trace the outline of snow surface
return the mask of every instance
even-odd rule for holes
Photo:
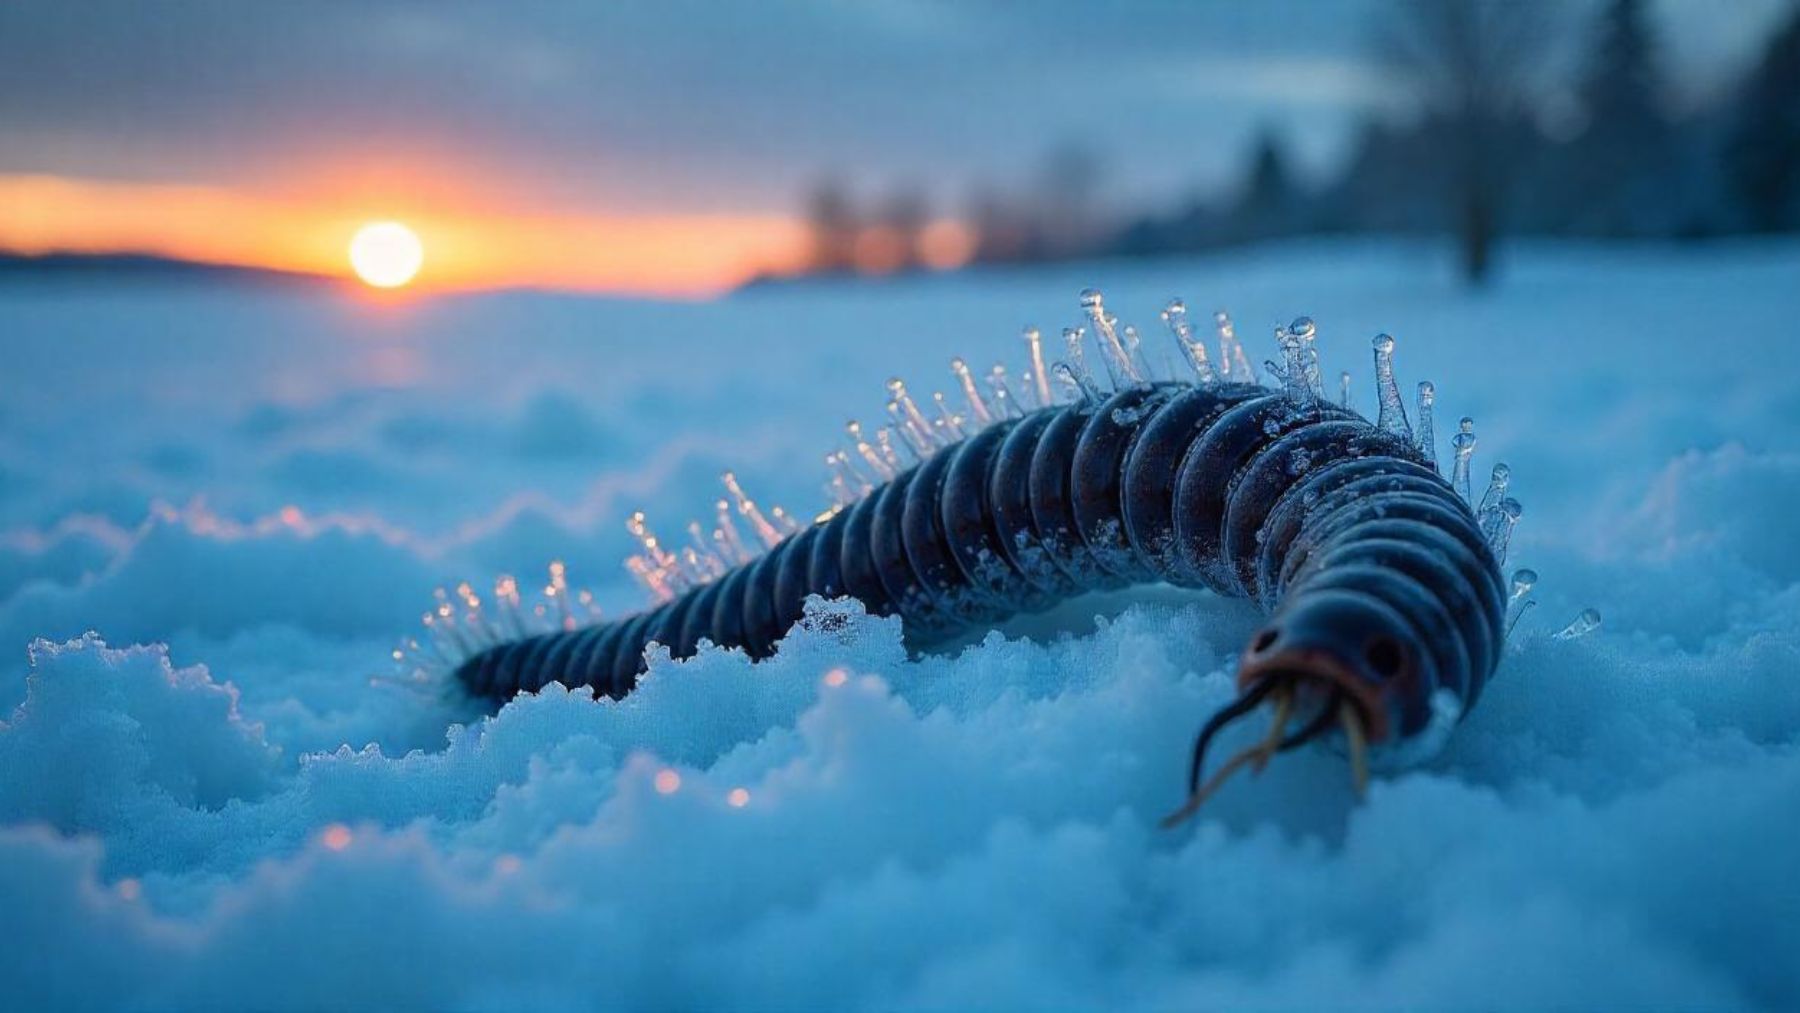
[[[1439,251],[1416,246],[1303,244],[1174,264],[1123,264],[753,292],[709,304],[657,304],[516,293],[390,304],[307,291],[60,287],[0,291],[0,700],[0,1006],[12,1008],[963,1007],[1795,1008],[1800,999],[1800,408],[1800,245],[1746,245],[1666,250],[1518,249],[1496,291],[1460,291]],[[1256,618],[1245,603],[1156,589],[1074,604],[950,656],[906,660],[894,622],[861,617],[839,632],[796,632],[761,666],[726,651],[655,665],[640,692],[618,705],[550,689],[486,719],[455,696],[389,681],[387,653],[446,580],[537,573],[557,557],[615,613],[639,601],[619,569],[632,507],[668,532],[707,510],[726,465],[763,501],[815,508],[824,454],[850,415],[874,421],[890,373],[949,390],[948,356],[1019,361],[1019,325],[1063,326],[1087,283],[1147,333],[1167,296],[1231,308],[1258,358],[1274,353],[1270,328],[1304,311],[1318,320],[1327,376],[1352,368],[1369,411],[1369,334],[1395,333],[1402,382],[1437,381],[1440,441],[1464,412],[1478,419],[1477,475],[1504,458],[1527,510],[1513,552],[1543,580],[1496,683],[1437,759],[1385,778],[1355,807],[1342,758],[1319,749],[1226,789],[1188,830],[1155,829],[1179,797],[1189,735],[1229,693],[1230,663]],[[1590,604],[1606,616],[1601,633],[1564,643],[1548,636]]]

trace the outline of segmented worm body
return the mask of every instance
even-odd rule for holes
[[[1238,678],[1243,696],[1209,723],[1197,745],[1189,784],[1194,805],[1211,789],[1200,782],[1203,749],[1217,728],[1268,699],[1278,715],[1268,739],[1227,766],[1260,765],[1269,755],[1340,726],[1356,747],[1418,736],[1446,700],[1461,712],[1476,701],[1500,658],[1509,596],[1499,568],[1518,504],[1506,498],[1502,465],[1479,514],[1452,483],[1467,482],[1467,454],[1459,441],[1452,480],[1439,475],[1431,448],[1410,433],[1391,373],[1392,339],[1377,339],[1375,352],[1382,418],[1375,423],[1321,396],[1309,320],[1279,332],[1287,362],[1280,390],[1248,382],[1241,351],[1226,344],[1216,372],[1180,318],[1170,326],[1197,374],[1191,381],[1152,378],[1138,348],[1120,339],[1094,296],[1089,310],[1114,389],[1107,390],[1075,360],[1057,367],[1076,400],[1022,411],[1001,382],[997,404],[981,398],[956,364],[984,427],[952,415],[922,459],[900,466],[831,513],[791,533],[763,530],[772,547],[641,614],[506,641],[471,654],[455,673],[472,693],[500,699],[556,681],[619,698],[632,690],[652,641],[684,658],[705,640],[762,658],[801,616],[807,595],[856,597],[870,613],[901,616],[908,640],[919,647],[1090,591],[1158,581],[1250,598],[1270,615],[1243,652]],[[900,389],[894,417],[915,431],[928,423]],[[647,536],[651,563],[674,558]],[[1287,717],[1309,713],[1313,718],[1289,735]],[[771,527],[751,503],[745,514],[760,529]],[[1422,385],[1420,407],[1429,411],[1430,385]],[[1047,392],[1040,357],[1035,381]]]

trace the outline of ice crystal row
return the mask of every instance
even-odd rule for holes
[[[1405,417],[1394,374],[1392,337],[1376,339],[1377,425],[1325,400],[1313,321],[1299,317],[1277,334],[1282,393],[1258,387],[1228,317],[1217,315],[1218,362],[1196,336],[1179,299],[1163,310],[1170,350],[1186,375],[1172,379],[1096,291],[1082,294],[1080,323],[1064,331],[1064,357],[1047,365],[1037,330],[1024,334],[1029,366],[1014,397],[1002,366],[990,371],[985,391],[964,358],[950,364],[950,393],[918,398],[900,377],[888,382],[888,425],[872,432],[853,422],[825,459],[833,504],[810,525],[797,525],[776,507],[765,512],[730,475],[710,534],[696,522],[683,552],[672,551],[637,514],[629,525],[643,549],[627,564],[663,603],[652,611],[566,633],[544,631],[463,656],[457,674],[475,691],[500,697],[556,680],[622,695],[635,683],[645,645],[655,640],[684,657],[704,639],[764,656],[800,613],[806,594],[853,596],[876,613],[898,613],[917,645],[1088,589],[1157,580],[1248,595],[1273,612],[1268,641],[1246,653],[1244,672],[1268,672],[1271,664],[1311,665],[1303,648],[1345,652],[1350,609],[1359,632],[1386,631],[1379,657],[1364,657],[1362,639],[1332,679],[1369,708],[1377,734],[1409,735],[1431,709],[1412,690],[1435,685],[1469,703],[1497,657],[1507,600],[1497,565],[1505,542],[1487,539],[1471,505],[1428,465]],[[1393,665],[1414,674],[1398,697]],[[1458,617],[1450,628],[1425,622],[1434,613]]]

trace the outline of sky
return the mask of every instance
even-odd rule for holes
[[[1228,185],[1260,129],[1276,130],[1306,171],[1326,172],[1364,117],[1404,115],[1405,100],[1370,53],[1371,27],[1385,0],[1086,4],[929,0],[601,3],[353,2],[264,3],[13,0],[0,10],[0,248],[31,252],[136,250],[233,263],[342,274],[349,235],[370,218],[400,218],[421,233],[427,252],[426,282],[448,287],[526,286],[681,294],[713,291],[799,256],[805,193],[829,175],[869,201],[907,187],[923,191],[938,216],[956,217],[979,187],[1005,193],[1027,185],[1051,148],[1080,144],[1103,160],[1102,196],[1116,209],[1144,208]],[[1787,0],[1656,0],[1670,74],[1687,101],[1718,91],[1755,51]]]

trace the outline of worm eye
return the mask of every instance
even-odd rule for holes
[[[1269,649],[1275,643],[1279,636],[1278,630],[1270,627],[1258,635],[1251,647],[1251,653],[1259,654]]]
[[[1402,648],[1394,639],[1387,637],[1377,637],[1368,644],[1365,651],[1365,658],[1371,669],[1381,678],[1391,678],[1399,673],[1404,663],[1404,654]]]

